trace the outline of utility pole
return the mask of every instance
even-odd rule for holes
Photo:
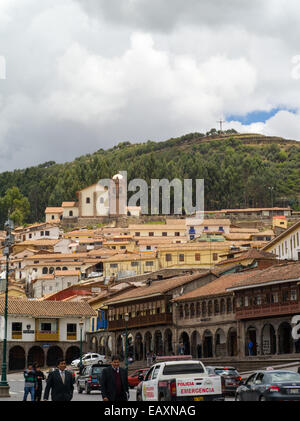
[[[223,123],[227,122],[223,120],[222,119],[221,117],[219,121],[217,121],[220,125],[220,132],[223,132]]]

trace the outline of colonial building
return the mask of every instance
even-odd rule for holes
[[[238,323],[238,335],[240,338],[240,344],[241,356],[248,355],[247,343],[250,339],[254,345],[253,351],[255,355],[268,355],[289,354],[300,353],[299,341],[293,340],[291,333],[292,327],[291,320],[294,315],[300,314],[299,284],[300,282],[300,262],[275,265],[261,271],[257,272],[243,281],[227,288],[227,292],[234,292],[236,303],[236,311],[235,316]]]
[[[86,351],[86,332],[89,328],[89,320],[95,313],[88,303],[82,303],[47,301],[40,301],[16,299],[8,299],[7,345],[8,365],[9,370],[21,370],[25,368],[29,362],[38,362],[42,367],[47,366],[55,366],[59,357],[65,358],[68,363],[79,356],[80,348],[80,323],[83,322],[82,328],[83,348]],[[4,331],[4,299],[0,299],[0,358],[2,362],[2,354]]]
[[[275,254],[279,259],[283,260],[287,259],[292,260],[300,260],[300,220],[298,221],[268,243],[261,249],[263,250]]]

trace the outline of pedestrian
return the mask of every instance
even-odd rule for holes
[[[148,367],[151,366],[152,360],[150,351],[149,353],[148,351],[146,355],[147,361],[147,365]]]
[[[35,364],[34,367],[37,380],[37,383],[35,393],[35,401],[41,401],[42,392],[43,388],[42,381],[45,380],[45,376],[43,372],[42,373],[41,368],[39,364]]]
[[[300,365],[297,370],[298,374],[300,374]]]
[[[252,343],[251,339],[249,339],[248,344],[248,348],[249,356],[252,356],[253,354],[253,341]]]
[[[117,355],[112,356],[111,366],[104,368],[102,372],[102,378],[101,389],[103,401],[127,401],[129,393],[128,380],[128,374],[126,369],[120,367],[120,357]]]
[[[27,397],[30,392],[31,397],[31,401],[35,401],[35,390],[37,382],[36,374],[33,368],[33,367],[32,363],[29,363],[27,368],[24,372],[25,385],[24,386],[24,392],[23,401],[27,401]]]
[[[51,397],[52,401],[71,401],[73,397],[74,385],[75,380],[72,374],[69,370],[66,370],[66,361],[63,359],[58,359],[57,369],[51,372],[48,377],[44,394],[44,401],[47,401],[49,396],[50,391],[51,389]]]

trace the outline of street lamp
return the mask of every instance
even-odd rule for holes
[[[79,366],[81,371],[82,363],[82,332],[84,324],[84,320],[83,317],[79,323],[80,329],[80,361]]]
[[[128,313],[126,313],[124,318],[125,320],[125,325],[126,329],[125,332],[125,368],[128,376],[128,323],[129,317]]]
[[[11,247],[14,241],[14,236],[12,235],[12,231],[14,227],[13,222],[9,218],[5,223],[4,227],[7,234],[4,243],[5,247],[3,253],[6,257],[6,279],[5,296],[4,319],[4,330],[3,347],[2,351],[3,355],[2,364],[1,376],[0,389],[0,397],[10,397],[9,389],[9,385],[7,381],[7,326],[8,304],[8,280],[9,260],[9,256],[11,249]]]

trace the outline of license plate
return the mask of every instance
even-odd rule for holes
[[[98,380],[96,379],[92,379],[93,384],[94,383],[98,383]]]
[[[291,389],[289,390],[291,394],[298,394],[299,393],[299,389]]]
[[[194,397],[194,401],[202,401],[205,399],[202,397]]]

